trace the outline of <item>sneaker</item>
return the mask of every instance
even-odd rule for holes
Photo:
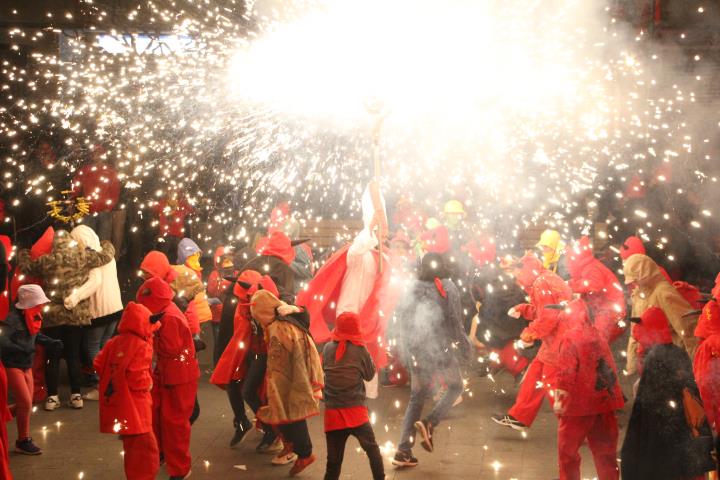
[[[190,477],[192,472],[190,471],[188,471],[188,473],[184,475],[172,476],[169,477],[169,480],[184,480]]]
[[[399,467],[413,467],[418,465],[418,460],[414,457],[410,451],[406,452],[398,450],[392,460],[392,464]]]
[[[59,397],[56,395],[51,395],[53,396],[48,396],[45,403],[44,408],[47,411],[53,411],[59,408],[60,408],[60,404]]]
[[[525,431],[528,427],[528,426],[517,420],[511,415],[493,415],[491,418],[494,422],[502,426],[506,426],[518,431]]]
[[[462,403],[463,401],[463,396],[461,395],[454,401],[453,406],[454,407]]]
[[[72,394],[68,403],[69,406],[75,409],[82,409],[83,407],[83,400],[80,394],[76,393],[77,394]]]
[[[288,442],[289,443],[284,444],[282,451],[270,461],[272,464],[278,466],[286,465],[295,461],[298,459],[297,455],[293,452],[293,448],[292,444]]]
[[[33,439],[29,437],[21,440],[17,440],[15,444],[15,452],[26,455],[38,455],[42,453],[42,450],[31,440]]]
[[[299,457],[294,464],[290,471],[289,476],[296,476],[308,467],[313,463],[314,463],[316,459],[315,455],[311,454],[309,457],[300,459]]]
[[[247,420],[236,425],[235,429],[235,433],[230,442],[230,446],[231,448],[241,443],[247,437],[247,433],[251,431],[253,425]]]
[[[422,439],[421,441],[421,445],[425,450],[429,452],[433,452],[433,438],[432,440],[433,427],[431,423],[426,420],[422,420],[420,421],[416,421],[414,425]]]
[[[98,401],[99,399],[99,393],[97,389],[96,388],[89,391],[82,395],[82,399],[87,400],[94,401]]]
[[[261,441],[256,448],[256,453],[277,453],[283,449],[282,441],[281,440],[276,433],[271,430],[267,430],[269,431],[265,432]]]

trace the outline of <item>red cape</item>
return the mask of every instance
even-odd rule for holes
[[[245,359],[250,347],[252,330],[251,328],[249,307],[241,304],[236,307],[234,319],[234,333],[223,352],[217,363],[209,382],[223,389],[231,382],[242,379],[245,375],[246,365]]]
[[[348,244],[335,253],[316,274],[309,284],[307,289],[298,293],[296,304],[307,308],[311,321],[310,330],[315,343],[323,343],[331,340],[331,329],[338,314],[335,310],[345,274],[347,270],[347,253],[350,245]],[[360,329],[367,348],[377,369],[384,368],[387,364],[385,337],[387,321],[391,316],[400,293],[392,291],[389,287],[391,276],[391,265],[386,255],[383,255],[383,273],[377,275],[373,288],[364,306],[358,314],[360,321]],[[377,262],[380,252],[373,251]]]

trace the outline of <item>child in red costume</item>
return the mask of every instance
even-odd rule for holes
[[[560,480],[581,480],[579,447],[587,440],[592,453],[599,480],[619,480],[619,471],[616,458],[618,435],[618,426],[614,411],[623,407],[624,401],[618,382],[616,368],[609,346],[590,321],[586,304],[581,300],[576,300],[567,305],[561,316],[566,329],[560,341],[557,381],[554,409],[559,416],[558,441]]]
[[[701,342],[694,358],[693,369],[709,424],[717,435],[720,431],[720,306],[718,302],[720,298],[720,273],[716,279],[715,286],[712,291],[713,299],[708,302],[703,309],[695,331],[695,336],[699,338]]]
[[[550,393],[554,388],[558,363],[558,346],[562,330],[558,310],[544,309],[546,305],[571,301],[572,292],[566,283],[556,274],[544,268],[541,260],[529,252],[520,261],[520,265],[513,272],[517,282],[529,295],[530,303],[517,305],[508,313],[518,319],[520,315],[531,322],[521,334],[520,338],[526,344],[531,344],[537,340],[543,341],[538,354],[529,365],[516,399],[515,403],[506,415],[491,417],[496,423],[518,430],[523,430],[531,426],[542,404],[543,396],[548,395],[548,399],[552,402]],[[539,382],[545,388],[536,388]]]
[[[624,327],[620,323],[625,316],[625,300],[622,285],[614,274],[598,260],[594,256],[588,237],[584,237],[567,252],[566,259],[566,266],[571,277],[569,283],[573,293],[580,294],[587,304],[593,324],[603,338],[610,344],[624,332]]]
[[[126,307],[118,327],[118,335],[112,338],[95,358],[94,367],[100,378],[99,389],[101,395],[99,407],[101,433],[120,435],[123,441],[125,474],[128,480],[154,480],[159,470],[159,452],[152,425],[152,400],[151,395],[152,381],[151,370],[153,350],[152,343],[152,333],[160,325],[151,323],[151,312],[145,307],[131,301]]]
[[[190,446],[191,425],[189,420],[192,415],[200,374],[192,336],[186,318],[172,301],[174,293],[168,284],[159,278],[151,278],[143,283],[138,291],[136,301],[146,307],[154,314],[162,314],[162,323],[154,337],[154,348],[156,356],[156,365],[153,375],[153,428],[160,450],[164,456],[167,470],[171,479],[184,478],[189,474],[191,465]]]
[[[235,311],[233,336],[221,356],[211,377],[210,382],[226,390],[234,415],[235,434],[230,443],[231,448],[240,443],[252,426],[244,410],[246,401],[255,414],[260,407],[267,359],[267,349],[262,330],[250,317],[250,299],[260,286],[277,296],[278,290],[271,278],[252,270],[245,270],[239,276],[233,287],[233,294],[239,300]],[[272,444],[277,440],[277,434],[269,427],[263,427],[265,434],[258,448],[259,452],[277,449],[278,443],[274,448]]]

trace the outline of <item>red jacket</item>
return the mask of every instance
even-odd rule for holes
[[[624,404],[623,396],[618,381],[617,370],[607,342],[600,335],[597,329],[593,327],[588,316],[586,304],[581,299],[570,303],[560,316],[565,328],[559,343],[557,388],[568,392],[568,397],[565,401],[565,410],[562,416],[584,416],[601,414],[622,408]]]
[[[720,307],[716,300],[712,300],[704,306],[695,331],[695,336],[703,340],[696,352],[693,362],[693,369],[708,420],[716,433],[720,433]]]
[[[587,304],[596,328],[606,340],[612,340],[618,337],[624,329],[617,324],[626,316],[625,299],[623,289],[618,279],[609,269],[593,256],[586,236],[570,250],[566,258],[566,265],[571,277],[569,283],[573,292],[581,295],[581,297]]]
[[[134,435],[152,432],[152,400],[151,395],[152,381],[151,370],[153,350],[151,340],[153,331],[159,326],[150,323],[150,310],[139,304],[130,302],[126,307],[118,327],[118,335],[110,339],[94,361],[94,367],[100,378],[99,389],[100,394],[99,411],[101,433]]]
[[[82,167],[78,172],[73,179],[72,186],[73,193],[78,196],[84,196],[90,203],[90,213],[112,211],[118,202],[121,188],[117,173],[113,167],[104,163],[98,165],[91,163]]]
[[[538,360],[551,365],[556,365],[558,361],[558,345],[559,335],[562,331],[562,326],[559,322],[559,311],[543,308],[547,305],[570,301],[572,297],[572,293],[568,285],[554,272],[544,269],[539,259],[533,255],[526,255],[523,260],[523,266],[515,279],[529,292],[530,304],[519,306],[522,315],[531,322],[522,334],[528,334],[535,339],[543,340],[537,356]]]
[[[199,378],[200,374],[191,331],[186,318],[176,305],[172,301],[174,293],[168,284],[156,276],[143,283],[138,291],[136,301],[149,309],[153,314],[162,313],[161,325],[154,335],[154,349],[157,360],[155,371],[155,377],[161,386],[177,385],[195,381]]]
[[[263,281],[263,275],[253,270],[245,270],[238,276],[238,282],[233,285],[233,293],[239,301],[235,311],[233,335],[217,363],[210,379],[211,383],[223,389],[229,382],[243,379],[246,372],[246,355],[250,350],[253,334],[249,303],[252,293],[257,292],[257,285]],[[277,288],[269,278],[265,276],[265,287],[277,295]]]

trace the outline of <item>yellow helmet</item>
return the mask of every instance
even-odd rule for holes
[[[561,242],[561,237],[559,232],[554,230],[547,229],[542,233],[539,241],[536,245],[536,247],[548,247],[554,250],[556,250],[558,246]]]
[[[554,230],[547,229],[542,233],[539,241],[536,245],[537,248],[543,249],[543,261],[544,267],[549,269],[553,267],[557,269],[557,263],[564,252],[565,248],[565,244],[561,239],[560,233]]]
[[[465,215],[464,205],[458,200],[449,200],[444,206],[443,212],[446,214],[460,214]]]

